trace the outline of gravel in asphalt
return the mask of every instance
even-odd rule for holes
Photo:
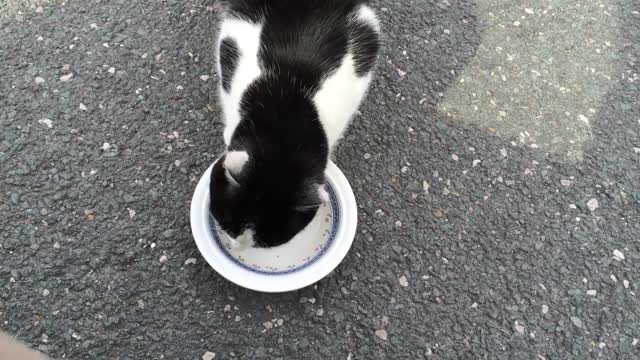
[[[639,357],[640,311],[638,304],[640,257],[640,69],[640,7],[635,1],[582,1],[580,7],[554,0],[526,5],[493,1],[374,1],[385,31],[385,46],[370,94],[337,152],[334,159],[350,180],[359,204],[359,230],[351,252],[337,270],[315,285],[289,294],[260,294],[236,287],[217,275],[199,255],[189,229],[189,203],[198,178],[223,148],[212,48],[217,18],[212,1],[161,1],[57,1],[4,13],[0,26],[0,328],[57,359],[465,359],[630,359]]]

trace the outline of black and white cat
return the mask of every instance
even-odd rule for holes
[[[380,27],[378,19],[366,0],[229,0],[223,2],[223,13],[218,42],[218,71],[220,79],[220,97],[225,122],[224,137],[226,152],[213,168],[210,185],[211,212],[234,247],[271,247],[286,243],[307,226],[328,196],[324,188],[324,173],[331,150],[342,135],[367,92],[380,46]]]

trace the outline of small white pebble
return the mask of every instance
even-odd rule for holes
[[[633,150],[635,154],[640,154],[640,148],[638,147],[634,147]]]
[[[585,293],[587,293],[587,295],[591,296],[595,296],[597,295],[597,291],[592,289],[593,290],[589,290]]]
[[[202,75],[200,78],[201,80],[206,81],[211,77],[208,75]]]
[[[471,308],[477,308],[478,306],[477,302],[473,302],[475,303],[472,303]]]
[[[459,157],[457,155],[453,154],[451,156],[453,160],[457,162],[459,159]]]
[[[602,342],[599,342],[598,346],[601,350],[602,349],[605,347],[606,347],[606,343]]]
[[[107,43],[103,43],[103,45],[105,48],[109,48],[109,44]]]
[[[504,148],[503,147],[500,151],[500,152],[503,157],[507,157],[507,150]]]
[[[474,161],[473,159],[472,166],[472,167],[476,167],[477,165],[481,163],[481,160],[477,159],[475,159]]]
[[[518,21],[516,21],[512,24],[517,27],[521,25],[522,24]]]
[[[135,217],[136,213],[136,211],[132,209],[128,208],[127,208],[129,215],[130,219],[133,219]]]
[[[72,79],[73,77],[73,73],[69,73],[69,74],[64,75],[60,77],[60,81],[65,82],[66,82]]]
[[[398,281],[399,281],[399,284],[403,287],[408,287],[409,285],[407,278],[404,275],[400,277]]]
[[[280,326],[282,326],[284,322],[284,320],[282,319],[278,319],[277,321],[277,325]]]
[[[542,312],[543,314],[547,314],[549,310],[549,309],[547,305],[542,305]]]
[[[528,14],[534,14],[534,10],[530,8],[525,8],[525,12]]]
[[[216,356],[217,355],[213,352],[207,351],[202,356],[202,360],[213,360]]]
[[[371,158],[371,154],[367,153],[364,154],[364,159],[369,159]]]
[[[46,125],[48,128],[52,128],[53,125],[51,120],[44,118],[46,119],[41,119],[37,121],[41,124],[42,124]]]
[[[561,179],[561,181],[560,181],[563,186],[567,187],[571,185],[571,181],[566,179]]]
[[[611,274],[610,277],[613,282],[617,282],[618,281],[615,275]]]
[[[81,335],[75,332],[73,332],[71,336],[73,336],[71,337],[77,340],[81,340],[82,339]]]
[[[577,206],[574,204],[569,204],[569,208],[572,209],[577,209]]]
[[[156,247],[156,243],[151,243],[150,247],[152,248],[150,249],[154,249]]]
[[[585,115],[581,114],[579,114],[578,117],[578,119],[588,125],[589,124],[589,120],[588,119]]]
[[[639,342],[639,339],[635,338],[634,338],[632,342],[632,346],[636,346]]]
[[[520,334],[524,334],[525,330],[525,326],[517,321],[515,321],[514,328],[516,332]]]
[[[162,255],[159,260],[161,264],[162,263],[167,262],[168,260],[167,256],[163,255]]]
[[[36,13],[42,13],[44,10],[42,6],[38,6],[35,10]]]
[[[321,308],[317,310],[316,315],[319,316],[323,316],[324,312],[325,311]]]
[[[90,26],[91,28],[96,29],[98,28],[97,24],[95,23],[91,23]]]
[[[273,328],[273,323],[269,321],[265,322],[264,321],[263,325],[266,329],[270,329]]]
[[[185,262],[184,264],[187,265],[194,264],[198,263],[197,262],[196,258],[188,258]]]
[[[113,74],[115,74],[115,70],[116,71],[114,67],[110,67],[108,70],[108,73]]]
[[[50,295],[50,291],[48,289],[44,289],[42,293],[43,296],[46,297]]]
[[[629,287],[629,281],[627,280],[623,280],[623,285],[625,289],[628,289]]]
[[[397,71],[399,75],[399,76],[404,77],[407,73],[404,71],[400,69],[397,69]]]
[[[428,194],[429,192],[430,185],[429,184],[427,181],[423,181],[423,191]]]
[[[375,333],[376,337],[377,337],[385,341],[388,339],[388,335],[386,331],[387,330],[381,329],[380,330],[376,330]]]
[[[599,207],[599,203],[597,199],[593,198],[595,199],[590,199],[587,203],[587,208],[588,206],[589,210],[593,212],[594,211]]]
[[[55,242],[53,246],[55,248],[53,249],[58,249],[60,248],[60,244],[57,242]]]
[[[86,111],[88,110],[86,106],[82,103],[79,104],[79,109],[82,111]]]
[[[625,259],[625,255],[619,250],[618,251],[617,249],[613,251],[613,255],[615,260],[620,261],[624,260]]]
[[[35,80],[36,84],[41,84],[45,83],[45,79],[41,77],[36,77]]]
[[[177,88],[175,89],[179,90],[183,90],[183,87],[179,85],[175,87]]]
[[[103,151],[107,151],[111,149],[112,148],[110,144],[106,142],[104,143],[103,144],[101,148]]]

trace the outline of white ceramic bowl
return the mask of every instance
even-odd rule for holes
[[[319,209],[315,218],[304,230],[286,244],[269,249],[253,248],[240,250],[232,249],[219,233],[217,225],[209,210],[209,182],[213,164],[209,167],[200,180],[195,190],[191,205],[191,228],[196,243],[201,254],[213,269],[228,280],[242,287],[263,292],[285,292],[305,287],[318,281],[335,269],[349,251],[355,235],[357,224],[357,208],[353,192],[345,176],[333,162],[329,162],[325,175],[327,190],[330,196],[330,202]]]

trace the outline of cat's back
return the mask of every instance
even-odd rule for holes
[[[316,81],[339,66],[347,52],[353,52],[359,62],[359,73],[363,74],[370,71],[373,65],[373,57],[377,52],[379,25],[375,14],[364,0],[238,0],[229,2],[221,25],[220,41],[236,42],[231,46],[225,43],[225,47],[237,47],[238,56],[252,56],[255,51],[261,66],[265,71],[277,71],[279,67],[291,66],[296,70],[317,71]],[[222,52],[221,56],[229,54]],[[304,74],[310,76],[315,74]]]
[[[221,92],[227,125],[225,140],[230,140],[233,130],[240,120],[240,104],[247,88],[258,78],[265,75],[290,77],[313,97],[321,119],[331,143],[341,135],[351,115],[355,112],[367,89],[379,48],[379,24],[376,16],[365,0],[227,0],[219,34],[219,72],[221,79]]]

